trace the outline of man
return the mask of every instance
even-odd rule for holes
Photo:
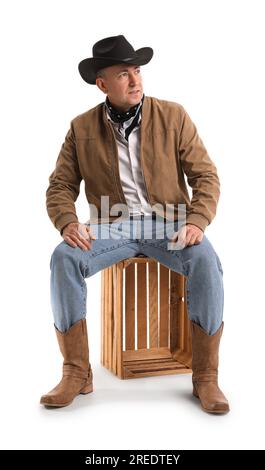
[[[103,269],[124,259],[143,254],[186,276],[189,317],[192,325],[193,371],[193,394],[198,397],[204,410],[213,413],[225,413],[229,411],[229,405],[217,382],[219,345],[223,327],[223,288],[221,263],[216,253],[204,234],[204,230],[214,217],[219,197],[219,182],[215,166],[209,157],[194,125],[183,107],[175,103],[144,96],[140,66],[148,63],[153,55],[153,50],[147,46],[136,51],[123,35],[101,39],[93,47],[93,57],[79,62],[79,73],[88,84],[95,84],[106,96],[106,101],[73,120],[58,158],[55,170],[50,176],[47,194],[47,210],[52,221],[64,239],[55,249],[51,259],[51,298],[56,333],[60,349],[64,359],[62,380],[53,390],[41,397],[41,403],[48,406],[66,406],[79,394],[86,394],[93,390],[86,324],[86,278]],[[92,216],[88,224],[80,224],[74,208],[82,178],[85,183],[85,190]],[[185,182],[184,173],[192,190],[191,202]],[[102,202],[103,196],[108,199],[107,209]],[[183,206],[186,210],[183,223]]]

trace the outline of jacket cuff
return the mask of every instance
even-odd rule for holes
[[[209,223],[208,219],[207,219],[199,214],[191,214],[187,216],[186,220],[186,224],[192,224],[196,226],[202,230],[204,232]]]
[[[78,219],[76,215],[72,213],[64,213],[58,218],[55,225],[58,230],[59,230],[61,235],[62,235],[63,229],[70,223],[78,223]]]

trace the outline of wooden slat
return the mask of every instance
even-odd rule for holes
[[[170,358],[172,356],[170,350],[167,348],[155,348],[151,349],[146,349],[131,351],[124,351],[123,357],[125,362],[126,361],[143,360],[166,359]]]
[[[154,258],[142,257],[132,257],[134,258],[130,258],[123,261],[124,263],[124,267],[128,267],[126,266],[132,263],[152,263],[156,264],[157,262]]]
[[[138,263],[137,266],[137,345],[138,349],[142,349],[147,347],[147,297],[146,274],[146,269],[147,263]]]
[[[126,267],[125,272],[126,279],[125,292],[125,350],[135,350],[135,264],[133,263]]]
[[[158,371],[162,369],[165,370],[173,370],[177,368],[183,368],[183,364],[180,364],[179,362],[171,360],[162,363],[155,363],[151,362],[145,363],[146,362],[127,363],[126,366],[128,368],[135,371],[147,371],[145,372],[154,371]]]
[[[122,330],[123,321],[122,313],[123,299],[123,287],[122,289],[123,281],[123,262],[116,264],[116,302],[114,310],[115,316],[116,329],[117,353],[117,373],[120,378],[123,378],[122,349],[122,334],[123,328]]]
[[[122,262],[124,263],[124,268],[128,268],[126,267],[128,266],[133,263],[133,264],[137,263],[142,264],[146,264],[148,262],[152,263],[156,263],[156,260],[152,258],[144,257],[133,257],[131,258],[126,259]]]
[[[177,362],[173,359],[172,358],[171,354],[170,356],[160,359],[162,358],[151,359],[143,360],[143,359],[132,361],[124,361],[124,365],[133,368],[135,365],[135,367],[139,365],[139,366],[143,364],[145,368],[146,367],[149,367],[150,365],[155,366],[153,365],[160,366],[161,369],[162,367],[163,369],[164,365],[174,362]]]
[[[108,295],[109,291],[108,290],[108,286],[109,268],[107,268],[105,273],[104,292],[104,347],[105,363],[107,368],[109,368],[108,346],[108,311],[107,307],[108,303]]]
[[[129,259],[125,259],[123,262],[123,266],[125,269],[130,265],[135,262],[133,260],[136,258],[127,258]]]
[[[104,334],[104,291],[104,282],[105,270],[102,270],[101,275],[101,361],[102,365],[105,365],[104,342],[105,341]]]
[[[185,331],[184,298],[184,278],[181,274],[177,273],[175,273],[175,280],[176,284],[175,295],[175,300],[177,303],[177,347],[180,349],[184,350],[185,348]]]
[[[178,345],[178,332],[179,334],[177,322],[178,320],[178,310],[177,295],[177,291],[178,285],[177,287],[178,280],[177,273],[171,270],[170,273],[170,349],[173,353],[177,347]]]
[[[112,371],[113,369],[113,362],[112,358],[113,344],[113,328],[114,324],[113,313],[113,272],[112,267],[109,268],[108,289],[108,297],[107,310],[108,320],[108,348],[109,366]]]
[[[182,366],[181,365],[179,369],[176,369],[178,368],[171,370],[162,370],[145,372],[139,372],[137,369],[135,373],[133,371],[129,371],[129,373],[125,368],[124,377],[126,379],[138,378],[145,377],[158,376],[169,375],[173,375],[191,373],[190,369]]]
[[[160,324],[159,345],[161,347],[168,347],[169,325],[169,272],[168,268],[160,264],[160,306],[159,304],[160,310]]]
[[[150,348],[158,347],[158,267],[157,263],[148,263],[149,267],[149,344]]]
[[[116,265],[113,265],[111,269],[112,269],[112,287],[113,291],[112,306],[113,326],[113,340],[112,361],[112,369],[114,374],[117,374],[117,351],[118,347],[117,342],[117,319],[116,308],[117,300],[116,302],[117,291],[116,284],[117,286],[116,279]]]
[[[111,363],[109,355],[110,349],[109,345],[110,341],[110,324],[109,309],[108,311],[109,305],[109,276],[110,268],[107,269],[107,273],[106,292],[105,311],[106,321],[105,319],[106,330],[105,328],[106,347],[106,351],[107,365],[108,369],[110,369]]]

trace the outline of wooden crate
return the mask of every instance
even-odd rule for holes
[[[190,328],[185,297],[185,277],[165,267],[153,259],[146,257],[135,257],[120,262],[102,271],[101,326],[101,363],[121,379],[170,374],[187,373],[191,372],[191,343]]]

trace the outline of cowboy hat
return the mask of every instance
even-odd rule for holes
[[[92,50],[93,56],[92,58],[87,58],[81,61],[78,67],[81,76],[88,84],[95,84],[96,80],[96,75],[99,70],[112,65],[123,63],[133,65],[138,65],[138,66],[147,64],[151,59],[153,55],[153,49],[149,47],[145,47],[135,50],[123,35],[116,36],[105,38],[95,43]]]

